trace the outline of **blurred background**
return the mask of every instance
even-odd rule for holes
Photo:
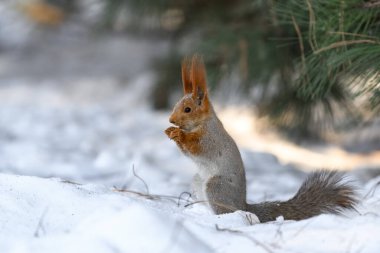
[[[207,70],[211,94],[225,125],[242,147],[273,154],[284,162],[312,168],[326,167],[346,169],[361,168],[380,169],[380,1],[374,0],[266,0],[64,0],[1,0],[0,8],[0,171],[32,175],[36,169],[43,176],[75,177],[70,172],[88,167],[81,180],[90,179],[96,169],[102,175],[111,178],[113,184],[123,169],[131,167],[131,161],[141,161],[140,153],[132,150],[145,150],[144,162],[160,161],[170,167],[164,155],[150,147],[152,142],[164,142],[162,131],[168,126],[167,119],[170,109],[181,95],[180,61],[184,56],[199,53],[203,55]]]

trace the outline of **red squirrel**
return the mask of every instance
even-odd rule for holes
[[[192,185],[195,199],[206,202],[217,215],[241,210],[253,213],[259,218],[260,222],[266,222],[275,220],[280,216],[290,220],[301,220],[324,213],[338,214],[347,209],[354,209],[357,202],[354,187],[344,180],[343,174],[333,171],[317,171],[309,175],[293,198],[283,202],[278,201],[250,204],[246,203],[246,182],[244,165],[238,148],[231,136],[227,133],[215,112],[208,95],[205,66],[201,57],[196,55],[190,59],[186,57],[182,64],[182,77],[184,96],[175,106],[169,120],[175,127],[170,127],[165,130],[166,135],[177,144],[181,151],[195,162],[199,170],[193,179]]]

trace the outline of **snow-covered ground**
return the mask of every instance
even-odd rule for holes
[[[245,213],[237,213],[219,216],[213,215],[204,207],[193,205],[186,208],[186,198],[180,199],[161,197],[143,197],[130,192],[121,193],[100,185],[77,185],[57,179],[45,179],[34,177],[9,175],[1,174],[0,179],[1,209],[0,252],[248,252],[378,252],[380,247],[378,237],[380,230],[379,207],[379,194],[370,197],[364,201],[363,213],[343,217],[324,215],[299,222],[289,221],[278,221],[266,224],[251,225]]]
[[[363,198],[357,212],[349,213],[344,217],[324,215],[298,222],[280,220],[266,224],[250,224],[255,219],[242,212],[218,216],[212,214],[209,209],[201,204],[193,204],[186,192],[190,191],[190,182],[195,166],[179,152],[176,146],[166,138],[162,131],[168,126],[167,118],[169,112],[153,113],[146,104],[151,80],[150,75],[143,75],[124,87],[111,80],[79,80],[63,85],[54,85],[47,83],[30,85],[19,80],[11,85],[3,84],[0,88],[0,252],[221,252],[380,252],[380,190],[375,191],[380,177],[374,178],[367,182],[357,182]],[[247,172],[248,186],[248,200],[253,201],[285,199],[294,194],[306,173],[280,163],[274,155],[242,149]],[[94,90],[94,81],[98,84]]]

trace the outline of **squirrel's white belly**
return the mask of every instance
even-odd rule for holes
[[[196,174],[193,179],[192,185],[193,195],[194,199],[198,201],[203,201],[208,202],[208,200],[206,190],[208,178],[205,179],[201,178],[199,174]]]
[[[211,162],[209,162],[211,161],[206,159],[202,159],[196,158],[198,159],[194,159],[194,160],[197,165],[198,169],[198,173],[202,181],[207,181],[211,177],[217,175],[220,171],[220,169],[217,161]]]
[[[207,183],[210,178],[216,175],[218,175],[218,165],[215,163],[211,163],[208,161],[203,160],[198,158],[199,159],[194,159],[198,167],[198,173],[194,176],[192,186],[195,197],[198,201],[207,201],[206,186]]]

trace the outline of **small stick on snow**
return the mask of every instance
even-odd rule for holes
[[[240,235],[245,237],[249,239],[253,242],[258,246],[262,248],[266,251],[270,253],[274,253],[275,252],[266,245],[255,238],[249,235],[243,233],[242,231],[225,228],[221,228],[217,225],[219,224],[215,224],[216,230],[219,231],[224,232],[228,232]]]
[[[369,197],[373,197],[376,191],[378,186],[380,185],[380,181],[376,183],[368,192],[364,197],[364,199],[367,199]]]
[[[200,203],[206,203],[209,201],[202,200],[201,201],[197,201],[193,202],[190,203],[185,205],[184,207],[186,208],[192,205]]]
[[[149,188],[146,182],[138,175],[137,174],[135,170],[134,164],[132,164],[132,169],[134,176],[140,180],[144,185],[146,189],[147,194],[149,195]]]
[[[45,217],[48,210],[48,207],[46,207],[43,212],[41,216],[37,225],[37,227],[34,233],[34,237],[40,237],[40,231],[42,231],[45,235],[46,233],[46,232],[43,225],[43,221]]]
[[[190,202],[189,199],[191,197],[191,193],[187,192],[182,192],[178,197],[177,205],[179,208],[180,204],[180,201],[183,200],[182,196],[186,194],[188,195],[188,198],[185,200],[189,203]]]

